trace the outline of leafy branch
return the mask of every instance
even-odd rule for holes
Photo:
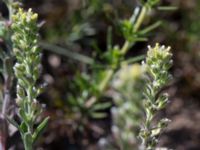
[[[156,5],[159,1],[159,0],[155,1],[157,2],[152,3],[152,0],[149,0],[145,3],[144,3],[140,11],[139,12],[139,8],[136,8],[133,14],[133,16],[127,21],[126,19],[123,23],[122,21],[122,31],[124,35],[126,41],[125,42],[121,49],[117,50],[119,51],[119,55],[118,62],[126,55],[132,45],[133,46],[137,41],[141,41],[141,38],[137,35],[139,34],[139,30],[149,10]],[[102,80],[100,85],[99,86],[99,91],[104,92],[107,87],[114,73],[116,68],[114,68],[106,71],[106,74],[104,79]],[[154,24],[155,25],[147,28],[150,30],[144,29],[146,33],[154,29],[161,24],[160,23]]]

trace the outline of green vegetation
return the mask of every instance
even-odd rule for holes
[[[71,119],[72,124],[74,131],[82,133],[86,130],[91,121],[101,121],[111,116],[111,135],[114,142],[109,142],[107,147],[103,149],[113,149],[128,150],[137,149],[148,150],[157,149],[158,137],[166,126],[169,120],[165,118],[157,121],[155,119],[156,114],[162,109],[165,108],[168,101],[168,95],[161,90],[168,84],[171,78],[169,70],[172,65],[172,54],[169,47],[165,47],[158,44],[153,47],[148,47],[147,56],[139,54],[132,57],[127,57],[128,53],[139,43],[148,41],[149,35],[158,27],[163,23],[159,20],[151,23],[151,13],[158,10],[160,0],[154,0],[140,1],[141,7],[136,7],[129,19],[119,19],[116,13],[114,24],[107,27],[106,44],[105,50],[100,49],[96,39],[91,40],[97,32],[91,25],[92,21],[90,18],[96,14],[101,14],[101,7],[109,9],[111,6],[103,1],[93,0],[84,1],[82,11],[76,11],[76,18],[70,18],[71,22],[67,35],[62,31],[66,28],[59,28],[62,32],[61,35],[57,34],[51,38],[54,28],[49,34],[45,33],[49,38],[47,38],[51,43],[45,42],[39,39],[38,13],[33,13],[32,9],[26,10],[22,8],[20,3],[9,0],[3,0],[8,9],[9,15],[8,19],[0,22],[0,35],[6,45],[6,53],[2,50],[0,54],[3,61],[2,73],[5,79],[5,84],[9,84],[6,90],[1,89],[1,95],[7,95],[7,98],[3,97],[1,99],[4,110],[8,107],[7,99],[11,99],[10,91],[13,90],[16,95],[16,105],[13,106],[17,109],[16,115],[19,119],[19,121],[7,112],[3,110],[3,115],[7,117],[8,121],[16,127],[20,133],[25,150],[33,150],[35,143],[48,124],[49,116],[41,121],[43,109],[41,104],[37,100],[43,89],[42,87],[38,86],[41,70],[41,50],[39,46],[50,51],[73,59],[82,62],[82,70],[75,69],[71,83],[66,85],[69,91],[66,90],[64,96],[56,97],[54,103],[59,103],[55,108],[60,110],[64,115],[66,119]],[[76,42],[83,39],[90,35],[89,46],[95,51],[89,56],[84,55],[72,50],[77,46]],[[116,42],[114,30],[123,38],[123,42]],[[68,46],[68,50],[54,43],[58,42],[64,42]],[[163,7],[159,7],[159,9],[166,10],[170,10],[173,8]],[[60,36],[66,40],[56,41]],[[141,66],[140,61],[145,58],[145,62]],[[107,135],[101,135],[109,141]],[[61,104],[57,101],[63,101]],[[16,88],[12,88],[13,84]],[[111,115],[107,111],[111,111]]]

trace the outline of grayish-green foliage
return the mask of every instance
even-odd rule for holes
[[[159,26],[162,22],[158,21],[144,28],[141,27],[146,18],[151,10],[156,7],[160,0],[141,0],[143,7],[136,7],[133,14],[130,18],[119,21],[119,27],[124,39],[124,44],[121,46],[112,43],[112,28],[108,28],[107,45],[106,53],[102,53],[100,60],[105,63],[102,64],[86,56],[69,52],[63,52],[64,50],[56,46],[52,46],[51,44],[41,43],[42,47],[59,50],[58,54],[63,54],[76,60],[89,64],[92,69],[77,74],[74,78],[75,79],[72,88],[76,93],[68,94],[67,101],[70,107],[70,111],[74,114],[79,113],[79,121],[86,123],[91,118],[97,119],[106,117],[104,110],[111,107],[111,101],[103,101],[104,96],[108,96],[106,92],[109,86],[116,89],[120,97],[113,97],[115,106],[113,109],[113,132],[121,150],[138,149],[139,143],[137,137],[138,129],[142,119],[141,111],[145,110],[146,118],[140,134],[142,141],[142,148],[147,149],[155,149],[158,139],[157,137],[168,121],[167,119],[163,119],[154,125],[152,123],[156,113],[167,105],[168,97],[166,94],[160,94],[161,89],[167,84],[170,78],[168,71],[172,64],[171,59],[171,55],[169,48],[161,47],[157,45],[153,48],[149,47],[145,65],[146,70],[148,75],[147,84],[143,84],[143,72],[140,70],[142,66],[131,68],[141,72],[133,76],[127,80],[120,77],[121,82],[127,81],[120,87],[116,87],[110,84],[114,77],[117,71],[125,64],[133,63],[138,60],[138,57],[131,58],[131,60],[126,60],[125,56],[132,46],[136,43],[142,41],[147,41],[147,34]],[[36,84],[39,75],[40,61],[40,55],[41,51],[38,47],[38,38],[37,15],[30,10],[26,13],[23,9],[19,9],[16,13],[14,8],[18,7],[18,3],[10,3],[14,1],[3,0],[8,6],[10,14],[13,18],[12,31],[13,52],[17,60],[14,68],[14,72],[17,79],[17,93],[18,115],[21,120],[20,124],[16,123],[12,118],[7,119],[19,129],[26,150],[32,150],[34,144],[44,129],[48,122],[48,118],[44,119],[35,129],[34,126],[43,109],[36,99],[42,90]],[[83,21],[88,19],[94,13],[96,8],[100,10],[102,3],[97,0],[88,0],[85,7],[81,22],[76,27],[76,20],[75,20],[68,39],[70,44],[86,35],[93,35],[95,32],[91,26]],[[4,22],[0,22],[0,36],[7,34],[5,28]],[[142,109],[142,89],[146,85],[144,94],[145,98],[145,105]],[[3,70],[4,74],[8,70]],[[126,73],[127,69],[122,71]],[[9,33],[8,39],[11,37]],[[139,60],[144,57],[142,55]],[[87,5],[91,2],[92,5]],[[9,64],[11,69],[12,64]]]
[[[145,63],[143,64],[146,69],[146,70],[148,77],[146,81],[145,90],[144,89],[145,100],[144,104],[145,114],[145,121],[140,133],[140,136],[142,140],[142,145],[144,150],[150,150],[155,149],[156,145],[158,141],[158,136],[161,132],[166,126],[169,121],[166,117],[160,120],[155,124],[153,122],[155,118],[155,116],[157,112],[165,107],[168,101],[168,94],[166,93],[160,93],[163,87],[167,85],[171,78],[171,75],[169,74],[169,70],[172,65],[172,55],[170,51],[170,47],[161,46],[158,44],[156,44],[155,47],[148,47],[148,51]]]
[[[9,119],[19,130],[26,150],[33,150],[33,145],[47,124],[48,120],[48,117],[39,124],[35,130],[34,125],[36,122],[36,120],[41,113],[42,112],[42,108],[38,101],[36,100],[41,91],[41,89],[37,87],[36,83],[40,73],[39,69],[40,61],[40,50],[38,47],[38,35],[37,18],[37,14],[34,14],[30,8],[26,13],[23,9],[19,9],[16,14],[12,16],[13,21],[12,26],[13,35],[12,36],[13,47],[13,51],[16,57],[17,61],[14,67],[14,72],[17,79],[17,97],[16,101],[19,107],[18,112],[21,122],[19,125],[13,120]]]

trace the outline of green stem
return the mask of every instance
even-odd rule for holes
[[[11,5],[8,5],[9,15],[9,19],[11,22],[12,18],[13,10]]]
[[[32,145],[34,144],[30,143],[31,142],[27,139],[26,141],[24,138],[23,143],[24,141],[24,146],[25,150],[33,150],[33,149]]]
[[[123,46],[121,50],[122,55],[125,55],[127,52],[130,46],[130,42],[128,41],[126,41]]]
[[[147,12],[147,7],[145,4],[142,8],[142,9],[136,23],[135,23],[134,27],[135,31],[138,31],[142,23],[143,22]]]
[[[104,79],[101,83],[99,87],[99,91],[102,92],[104,91],[108,84],[114,73],[114,70],[113,69],[109,69],[108,71],[107,69],[106,76]]]

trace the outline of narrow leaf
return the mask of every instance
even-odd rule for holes
[[[103,102],[105,103],[100,103],[96,104],[92,107],[91,108],[93,111],[104,110],[110,107],[111,107],[112,104],[109,102]]]
[[[42,134],[47,125],[49,118],[50,117],[46,117],[39,125],[36,129],[33,135],[33,143],[35,143],[40,135]]]
[[[19,129],[19,126],[17,122],[11,118],[7,116],[5,116],[8,122],[10,123],[18,129]]]
[[[96,119],[99,119],[104,118],[108,115],[106,113],[96,112],[95,112],[91,114],[92,117]]]
[[[158,10],[165,11],[174,11],[178,9],[178,7],[174,6],[160,6],[159,5]]]

